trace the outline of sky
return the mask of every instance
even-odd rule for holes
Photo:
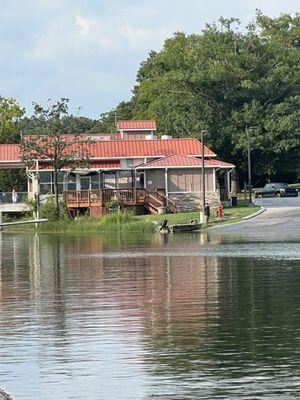
[[[130,99],[139,66],[151,50],[158,50],[162,47],[164,40],[175,32],[200,33],[206,23],[217,21],[219,17],[239,17],[244,24],[253,21],[256,7],[273,18],[281,13],[293,13],[300,11],[299,0],[135,0],[0,0],[0,96],[15,98],[30,116],[33,101],[44,105],[49,98],[55,101],[61,97],[70,98],[71,112],[93,118],[99,118],[100,114],[114,108],[119,102]]]

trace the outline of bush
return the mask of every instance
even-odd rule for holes
[[[115,199],[112,200],[106,203],[106,208],[109,209],[120,209],[121,207],[121,202],[119,200]]]
[[[100,218],[101,223],[106,224],[117,224],[131,222],[133,219],[134,214],[132,211],[124,210],[126,211],[121,211],[117,213],[114,213],[108,214]]]
[[[40,216],[42,218],[46,218],[50,221],[54,221],[57,220],[56,209],[55,202],[55,198],[51,196],[52,197],[47,197],[44,203],[39,206]],[[60,209],[60,213],[59,220],[68,220],[69,218],[68,213],[63,200],[60,200],[59,203]]]

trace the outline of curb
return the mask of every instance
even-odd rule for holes
[[[15,400],[15,398],[10,395],[1,387],[0,388],[0,400]]]
[[[248,216],[242,218],[241,220],[247,220],[255,217],[261,214],[267,210],[266,208],[262,207],[261,208],[261,209],[256,212],[257,213],[251,214]]]
[[[209,227],[203,229],[221,229],[228,226],[236,225],[248,220],[257,216],[261,214],[267,210],[267,209],[261,206],[261,207],[262,208],[253,214],[251,214],[248,216],[241,218],[241,220],[235,222],[227,223],[222,224]]]

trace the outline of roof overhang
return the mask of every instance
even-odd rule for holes
[[[139,170],[143,170],[148,169],[146,170],[159,169],[191,169],[189,168],[198,169],[202,169],[202,166],[200,165],[195,165],[177,166],[173,166],[169,165],[171,166],[156,166],[150,167],[152,166],[146,167],[136,167],[135,169]],[[205,170],[206,168],[215,169],[233,169],[236,167],[233,165],[226,166],[210,165],[205,165]]]

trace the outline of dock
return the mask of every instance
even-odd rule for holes
[[[0,230],[4,227],[8,227],[13,226],[27,224],[35,224],[39,223],[46,222],[49,220],[45,218],[43,219],[37,219],[25,221],[20,221],[6,222],[4,223],[0,222]],[[1,400],[1,397],[0,399]]]
[[[200,224],[196,223],[192,224],[178,224],[170,226],[170,229],[172,233],[179,233],[192,232],[199,231],[201,226]]]

